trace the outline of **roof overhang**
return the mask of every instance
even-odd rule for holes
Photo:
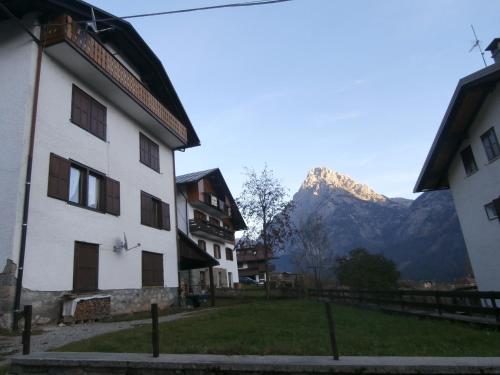
[[[209,254],[198,246],[195,242],[188,237],[185,233],[178,229],[177,231],[178,235],[179,261],[179,270],[186,270],[204,268],[213,267],[219,265],[219,262]]]
[[[463,141],[467,138],[469,130],[489,93],[493,91],[500,79],[500,64],[494,64],[460,80],[454,93],[422,169],[413,192],[448,189],[449,185],[447,172],[450,164],[457,153]]]

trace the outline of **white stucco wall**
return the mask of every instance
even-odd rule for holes
[[[490,128],[494,126],[497,137],[500,137],[500,91],[498,87],[486,100],[469,131],[468,139],[464,141],[449,168],[448,177],[458,216],[479,290],[500,290],[500,223],[498,219],[489,220],[486,214],[484,206],[500,196],[500,158],[489,163],[487,158],[480,136]],[[460,151],[467,147],[470,144],[479,170],[470,176],[466,176],[460,155]]]
[[[238,270],[237,265],[236,252],[233,250],[233,261],[226,260],[226,256],[225,249],[228,248],[234,249],[234,244],[227,242],[218,242],[199,236],[189,233],[188,224],[186,227],[186,203],[187,203],[187,210],[188,220],[194,218],[194,208],[188,203],[186,201],[186,197],[185,193],[178,189],[177,198],[177,205],[179,229],[188,234],[191,239],[196,243],[200,240],[206,241],[206,251],[214,258],[214,244],[219,245],[221,250],[221,259],[217,259],[220,264],[217,268],[221,268],[232,273],[232,280],[233,284],[239,282]],[[205,213],[210,216],[206,211]]]
[[[0,22],[0,187],[0,273],[4,269],[7,259],[11,259],[17,265],[20,242],[20,238],[28,148],[33,98],[37,53],[37,47],[30,37],[11,21]],[[26,23],[31,24],[33,20],[28,18]]]
[[[141,288],[141,250],[164,254],[164,282],[167,287],[178,287],[173,152],[144,130],[106,99],[105,94],[94,90],[62,68],[48,56],[44,54],[41,75],[39,108],[37,120],[37,133],[34,153],[33,178],[30,211],[30,223],[27,242],[24,287],[44,291],[71,290],[73,285],[74,242],[79,241],[99,244],[99,289]],[[120,182],[121,194],[121,215],[117,217],[73,206],[67,203],[47,196],[49,157],[51,152],[86,165]],[[72,89],[73,83],[107,107],[107,143],[70,122]],[[140,190],[154,195],[170,205],[171,231],[166,231],[140,225]],[[143,133],[160,145],[160,174],[139,162],[139,131]],[[141,242],[140,248],[120,253],[113,252],[113,246],[118,238],[122,238],[124,231],[127,235],[129,247]]]

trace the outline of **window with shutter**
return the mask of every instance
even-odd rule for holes
[[[87,292],[96,291],[98,288],[98,250],[99,246],[97,244],[93,244],[81,242],[75,242],[74,255],[74,264],[73,287],[74,292]]]
[[[106,111],[106,107],[101,104],[75,85],[73,85],[71,115],[71,121],[78,126],[99,138],[105,141],[106,139]]]
[[[494,128],[491,128],[481,136],[481,140],[483,144],[488,160],[488,161],[492,161],[497,158],[500,154],[500,148]]]
[[[142,251],[142,287],[153,286],[164,286],[163,263],[163,254]]]
[[[141,224],[149,226],[154,228],[167,230],[171,230],[170,219],[170,213],[169,204],[163,202],[159,199],[145,192],[141,191]]]
[[[159,152],[159,146],[154,142],[144,135],[145,134],[140,133],[140,162],[144,164],[154,170],[160,173]]]
[[[106,194],[106,212],[116,216],[120,216],[120,183],[108,177],[106,179],[106,188],[105,186]]]
[[[170,213],[169,204],[162,202],[161,205],[162,226],[162,229],[169,231],[170,231],[171,227],[170,226]]]
[[[233,260],[233,250],[230,248],[225,248],[226,256],[226,260],[234,261]]]
[[[199,246],[202,250],[206,251],[206,242],[203,240],[198,240],[198,248]]]
[[[69,186],[70,162],[66,159],[59,156],[51,153],[50,156],[49,168],[48,187],[48,193],[47,193],[50,197],[67,201],[68,200]]]

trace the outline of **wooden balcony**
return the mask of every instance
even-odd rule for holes
[[[211,239],[215,241],[223,241],[234,242],[234,232],[217,225],[208,222],[203,220],[190,219],[189,222],[189,227],[190,233],[201,237],[205,237]]]
[[[226,219],[231,217],[231,207],[222,200],[215,195],[207,192],[199,193],[199,200],[194,199],[190,202],[193,206],[209,214],[222,219]]]
[[[90,34],[72,20],[71,16],[60,16],[47,26],[42,36],[42,41],[46,48],[66,42],[96,67],[101,72],[153,117],[176,137],[181,145],[187,144],[187,129],[142,83],[139,79],[104,46]],[[54,57],[70,68],[78,68],[71,56],[66,55],[60,50]],[[84,78],[86,81],[89,75],[86,70]],[[127,109],[126,103],[123,107]]]

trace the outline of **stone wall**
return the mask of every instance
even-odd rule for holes
[[[110,315],[116,315],[127,314],[136,312],[149,311],[151,303],[158,303],[159,308],[163,309],[176,304],[178,299],[177,288],[150,287],[139,289],[127,289],[105,290],[93,293],[95,295],[109,295],[111,298]],[[63,297],[71,293],[68,291],[34,291],[27,289],[23,289],[21,305],[33,305],[33,324],[58,323],[61,319],[62,305]],[[4,311],[0,318],[0,327],[10,329],[13,295],[10,299],[10,304],[0,304],[0,311]],[[14,279],[14,290],[15,288],[15,277]]]
[[[0,328],[9,328],[12,323],[12,312],[14,300],[15,292],[16,276],[15,278],[16,270],[16,265],[8,258],[3,270],[0,274]]]

